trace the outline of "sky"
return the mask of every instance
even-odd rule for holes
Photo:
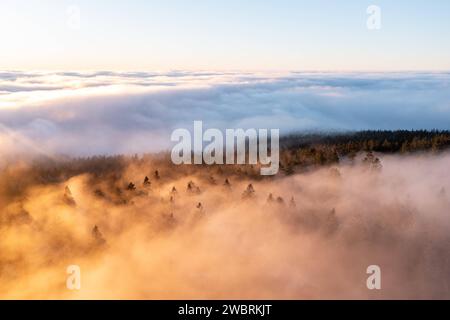
[[[295,0],[237,1],[197,0],[193,1],[169,0],[88,1],[84,0],[0,0],[0,152],[36,150],[45,154],[60,153],[76,155],[131,153],[164,150],[171,147],[170,132],[177,128],[191,128],[194,120],[202,120],[205,128],[279,128],[281,134],[303,131],[336,131],[378,129],[449,129],[450,105],[450,1],[389,0]],[[369,29],[374,16],[366,10],[373,5],[380,9],[379,29]]]
[[[439,71],[450,70],[450,2],[446,0],[423,1],[419,0],[345,0],[338,1],[320,0],[308,1],[296,0],[236,1],[198,0],[194,1],[170,0],[159,1],[145,0],[114,1],[110,0],[89,1],[85,0],[1,0],[0,5],[0,70],[132,70],[136,71],[175,70],[293,71],[300,70],[344,71],[395,71],[428,70]],[[377,5],[381,10],[381,30],[369,30],[366,23],[369,16],[366,11],[369,5]]]

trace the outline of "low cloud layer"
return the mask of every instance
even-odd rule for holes
[[[112,72],[81,73],[73,72],[48,73],[0,72],[0,148],[1,152],[28,151],[48,154],[57,153],[76,155],[147,152],[162,150],[171,147],[170,134],[173,129],[181,127],[191,129],[194,120],[202,120],[205,127],[230,128],[280,128],[282,134],[296,131],[329,130],[399,129],[448,129],[450,116],[450,73],[380,73],[376,74],[360,73],[343,74],[331,73],[298,73],[268,74],[250,73],[178,72],[162,73],[130,72],[126,73]]]
[[[450,299],[450,232],[450,196],[449,153],[440,155],[390,156],[382,157],[383,170],[372,171],[359,164],[338,166],[267,180],[252,180],[248,175],[224,173],[212,167],[173,167],[168,163],[140,161],[130,162],[123,170],[111,169],[112,175],[103,176],[83,174],[58,183],[44,184],[31,182],[37,168],[16,164],[0,173],[0,298],[23,299],[358,299]],[[381,268],[381,290],[368,290],[366,269],[374,264]],[[81,269],[80,290],[69,290],[66,286],[68,265],[78,265]],[[18,189],[16,181],[29,181],[28,187]],[[135,191],[125,187],[131,180],[135,183]],[[151,178],[147,185],[142,183],[146,174]],[[251,194],[246,191],[250,182],[254,188]],[[159,173],[157,178],[150,174],[157,169]]]

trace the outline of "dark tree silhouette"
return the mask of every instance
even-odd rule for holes
[[[76,206],[76,202],[72,195],[70,188],[67,186],[65,186],[65,189],[63,197],[65,203],[70,206]]]
[[[377,171],[382,169],[382,165],[380,159],[374,156],[373,152],[369,151],[366,156],[363,160],[363,163],[369,167],[371,169]]]
[[[231,188],[231,186],[230,182],[228,178],[226,178],[224,184],[225,187],[227,188]]]
[[[195,185],[196,184],[192,181],[191,181],[189,182],[188,183],[187,188],[187,192],[193,194],[199,194],[201,192],[199,187]]]
[[[294,197],[291,197],[289,204],[289,205],[291,208],[295,208],[296,207],[296,203]]]
[[[285,204],[284,199],[280,196],[278,196],[276,201],[277,201],[278,204],[283,205]]]
[[[97,225],[95,225],[92,230],[92,235],[95,241],[98,245],[102,245],[106,244],[106,240],[104,238]]]
[[[328,214],[325,222],[327,230],[327,233],[331,234],[335,232],[338,229],[339,223],[338,219],[336,215],[336,210],[334,207]]]
[[[100,189],[96,189],[94,192],[95,195],[100,198],[105,198],[106,196],[106,194]]]
[[[204,212],[204,208],[201,202],[198,202],[197,206],[196,204],[196,208],[199,213],[203,213]]]
[[[245,199],[254,197],[255,193],[255,191],[253,185],[250,183],[245,191],[243,192],[242,197],[243,198]]]

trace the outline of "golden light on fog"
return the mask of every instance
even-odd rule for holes
[[[448,297],[448,239],[450,202],[441,189],[449,181],[444,173],[450,155],[435,156],[384,157],[382,172],[371,172],[361,166],[342,165],[335,168],[325,168],[291,176],[262,180],[242,173],[222,172],[216,168],[180,168],[175,171],[159,160],[126,160],[123,170],[97,175],[83,174],[59,183],[36,184],[27,164],[14,165],[3,171],[1,189],[0,288],[1,298],[108,298],[157,299],[164,298],[285,298],[289,299],[356,298],[415,298]],[[381,265],[384,271],[382,293],[374,293],[366,289],[366,267],[373,264]],[[66,268],[70,265],[79,265],[82,273],[81,290],[66,289]],[[17,197],[11,187],[18,184],[26,189]],[[243,195],[250,182],[255,191],[251,198]],[[146,174],[151,185],[142,184]],[[158,169],[158,178],[152,174]],[[229,178],[230,186],[223,184]]]

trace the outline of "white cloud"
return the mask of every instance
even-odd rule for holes
[[[127,73],[102,72],[92,73],[44,73],[0,72],[0,149],[29,149],[30,143],[47,152],[81,155],[105,153],[129,153],[161,150],[171,146],[170,133],[174,128],[183,127],[190,129],[194,120],[202,120],[205,126],[223,128],[280,128],[282,133],[306,130],[416,129],[450,129],[450,73],[386,73],[382,74],[290,73],[279,74],[221,73],[198,73],[182,72],[160,73],[131,72]]]

